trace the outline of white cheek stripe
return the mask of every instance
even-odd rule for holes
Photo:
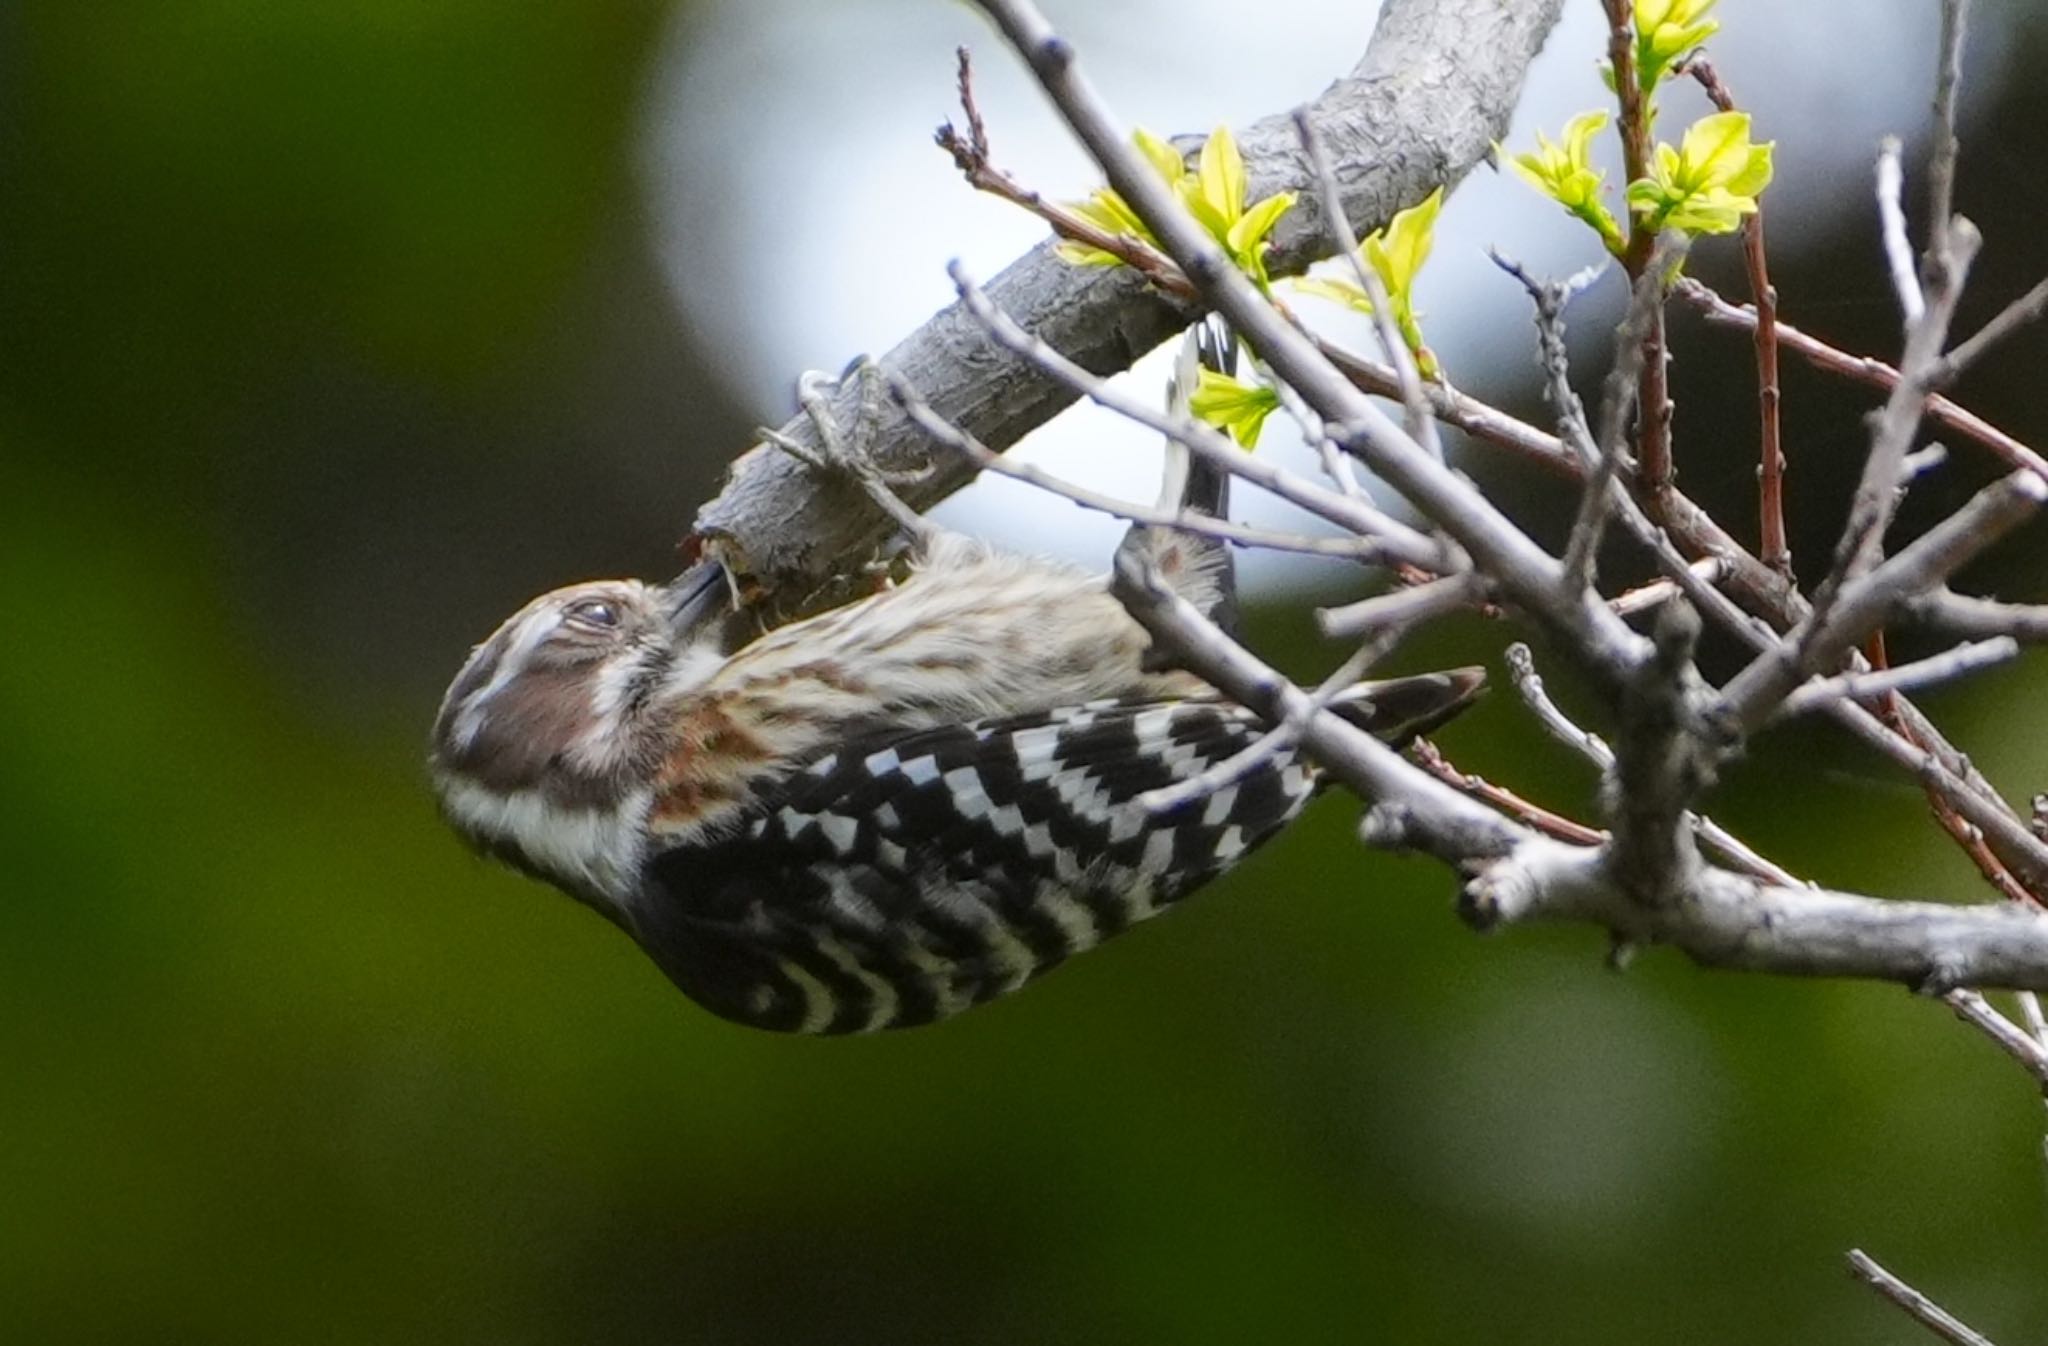
[[[466,701],[458,715],[455,726],[455,739],[459,748],[467,750],[481,730],[489,703],[524,672],[529,658],[535,648],[555,626],[558,617],[551,609],[530,614],[517,630],[502,653],[490,680]]]

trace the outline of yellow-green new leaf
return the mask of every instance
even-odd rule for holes
[[[1256,203],[1230,226],[1225,239],[1226,246],[1235,254],[1243,254],[1265,241],[1271,230],[1296,201],[1296,193],[1290,191],[1269,196]]]
[[[1441,207],[1442,191],[1440,186],[1417,205],[1396,213],[1384,230],[1375,231],[1364,241],[1365,256],[1386,284],[1390,294],[1404,303],[1416,276],[1429,255],[1433,245],[1433,228]]]
[[[1370,233],[1360,246],[1360,254],[1386,287],[1391,317],[1425,376],[1435,378],[1439,369],[1422,336],[1412,294],[1414,281],[1433,246],[1433,228],[1443,201],[1440,187],[1415,206],[1396,213],[1385,228]],[[1344,279],[1332,277],[1297,280],[1294,286],[1303,292],[1334,300],[1369,316],[1374,310],[1370,297],[1358,286]]]
[[[1213,131],[1200,152],[1197,172],[1201,197],[1223,224],[1225,230],[1243,215],[1246,175],[1240,152],[1228,127],[1219,126]]]
[[[1267,416],[1279,406],[1278,393],[1269,386],[1243,383],[1227,375],[1205,368],[1198,371],[1198,384],[1189,400],[1189,410],[1197,418],[1227,432],[1241,447],[1250,448],[1255,445]]]
[[[1637,41],[1638,84],[1644,93],[1649,95],[1677,61],[1719,30],[1719,22],[1704,17],[1718,0],[1636,0],[1633,7]]]
[[[1218,127],[1205,142],[1194,169],[1189,169],[1179,151],[1167,141],[1141,128],[1134,132],[1133,142],[1194,218],[1263,289],[1270,285],[1264,262],[1268,234],[1296,200],[1294,193],[1279,193],[1246,207],[1247,178],[1240,150],[1227,127]],[[1104,187],[1087,201],[1069,207],[1079,216],[1106,232],[1137,238],[1157,249],[1158,241],[1117,193]],[[1122,260],[1101,248],[1069,241],[1058,245],[1057,254],[1069,263],[1112,266]]]
[[[1132,237],[1156,248],[1158,242],[1120,195],[1109,188],[1100,188],[1085,202],[1070,204],[1069,210],[1108,235]],[[1121,264],[1122,258],[1092,245],[1067,239],[1056,246],[1056,254],[1070,264],[1108,266]]]
[[[1159,242],[1119,193],[1108,187],[1097,189],[1086,202],[1067,203],[1070,211],[1109,235],[1132,237],[1158,250]],[[1173,145],[1141,127],[1133,132],[1133,143],[1167,184],[1177,184],[1186,173],[1185,162]],[[1118,266],[1123,259],[1103,249],[1073,240],[1064,240],[1056,246],[1056,255],[1073,265]]]
[[[1163,180],[1170,184],[1178,182],[1187,170],[1185,160],[1181,152],[1168,141],[1141,127],[1133,131],[1133,142]]]
[[[1619,225],[1600,198],[1605,173],[1590,164],[1591,140],[1610,120],[1604,111],[1595,110],[1577,115],[1567,124],[1561,142],[1553,142],[1539,130],[1537,151],[1506,156],[1496,145],[1496,153],[1519,176],[1597,230],[1608,250],[1618,253],[1626,246]]]
[[[1629,203],[1651,231],[1671,226],[1696,235],[1726,233],[1737,228],[1742,217],[1758,210],[1757,196],[1769,185],[1773,170],[1773,143],[1751,143],[1749,114],[1723,111],[1703,118],[1689,127],[1676,150],[1667,144],[1657,145],[1651,175],[1628,185]]]
[[[1370,298],[1364,290],[1354,283],[1335,277],[1322,277],[1307,276],[1294,279],[1291,283],[1293,289],[1299,292],[1327,299],[1346,306],[1369,317],[1374,311]]]

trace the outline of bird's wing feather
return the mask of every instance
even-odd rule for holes
[[[656,858],[643,940],[683,988],[723,1013],[767,1026],[813,1031],[853,1031],[927,1021],[993,997],[1156,912],[1236,861],[1294,817],[1316,788],[1314,772],[1284,753],[1233,785],[1164,817],[1150,814],[1138,798],[1242,750],[1262,731],[1250,712],[1218,700],[1104,703],[848,742],[780,785],[750,824],[726,840]]]

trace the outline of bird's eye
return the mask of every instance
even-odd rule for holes
[[[619,625],[620,615],[618,607],[612,600],[598,598],[588,598],[571,605],[567,611],[568,618],[580,625],[592,628],[607,630],[614,629]]]

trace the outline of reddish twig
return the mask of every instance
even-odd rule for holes
[[[1661,305],[1646,327],[1642,340],[1642,363],[1638,381],[1637,485],[1646,511],[1660,523],[1675,474],[1671,450],[1671,425],[1674,408],[1669,397],[1665,325]],[[1625,181],[1633,182],[1649,175],[1650,129],[1637,66],[1633,15],[1630,0],[1602,0],[1609,26],[1608,52],[1618,103],[1618,127],[1623,149]],[[1641,227],[1630,213],[1630,236],[1621,261],[1633,282],[1649,264],[1656,240],[1654,233]]]
[[[1609,27],[1608,52],[1619,109],[1618,128],[1622,140],[1625,180],[1631,182],[1648,176],[1650,156],[1650,135],[1636,61],[1635,34],[1631,0],[1602,0]],[[1654,239],[1634,230],[1624,260],[1632,276],[1638,273],[1647,260]]]
[[[1545,809],[1477,775],[1463,772],[1453,764],[1428,739],[1416,739],[1408,750],[1414,761],[1431,775],[1456,790],[1518,820],[1528,826],[1557,839],[1579,845],[1598,845],[1607,841],[1607,834]]]
[[[1044,220],[1059,237],[1102,250],[1142,274],[1158,291],[1179,299],[1194,298],[1196,289],[1170,258],[1141,238],[1105,231],[1062,204],[1049,201],[992,163],[985,123],[974,96],[970,53],[964,46],[957,49],[959,95],[968,130],[965,135],[949,120],[934,131],[934,142],[950,156],[971,187],[1011,203]]]
[[[2027,905],[2044,905],[2041,898],[2023,885],[1991,849],[1981,829],[1964,819],[1932,778],[1922,781],[1931,812],[1939,825],[1971,860],[1987,883],[2007,899]],[[1876,708],[1880,718],[1896,735],[1926,752],[1928,748],[1904,714],[1901,695],[1891,691],[1880,698]],[[1890,667],[1884,633],[1877,631],[1865,643],[1864,654],[1874,670]]]
[[[1896,762],[1917,772],[2010,871],[2031,883],[2037,870],[2048,884],[2048,865],[2036,866],[2008,841],[1984,831],[1996,812],[2009,809],[1960,751],[1943,737],[1907,697],[1894,696],[1899,724],[1867,718],[1867,735]],[[1764,565],[1684,493],[1674,488],[1667,493],[1663,526],[1687,558],[1716,562],[1717,582],[1741,607],[1773,629],[1783,632],[1808,615],[1809,604],[1785,576]],[[1582,479],[1586,466],[1553,435],[1450,390],[1429,384],[1425,390],[1438,416],[1478,439],[1570,479]],[[1377,395],[1399,397],[1399,382],[1391,369],[1323,342],[1322,351],[1358,386]],[[1748,310],[1736,308],[1696,282],[1681,280],[1678,292],[1707,310],[1709,318],[1731,319],[1746,328],[1756,320]],[[1780,322],[1780,339],[1802,354],[1815,347],[1838,363],[1887,369],[1876,361],[1858,361]],[[2040,460],[2030,449],[2006,437],[2016,463]],[[1839,711],[1853,722],[1853,706]],[[1755,644],[1756,634],[1734,631]],[[1954,415],[1970,414],[1947,403]],[[1956,799],[1971,803],[1965,811]],[[1930,767],[1941,774],[1927,778]]]
[[[1927,396],[1924,410],[1931,420],[1984,447],[2009,466],[2027,469],[2048,479],[2048,460],[2020,441],[1939,393]],[[1818,369],[1888,392],[1900,381],[1897,368],[1871,357],[1852,355],[1789,324],[1776,323],[1778,342]],[[1673,293],[1701,312],[1709,323],[1753,333],[1760,319],[1752,307],[1733,305],[1705,285],[1688,277],[1680,280]]]
[[[1742,220],[1745,267],[1756,314],[1754,333],[1757,363],[1760,430],[1759,500],[1759,560],[1790,578],[1792,569],[1784,517],[1783,487],[1785,466],[1780,429],[1780,387],[1778,363],[1777,293],[1768,276],[1763,213],[1760,209]],[[1703,88],[1718,110],[1734,110],[1734,97],[1704,54],[1696,54],[1682,66]]]

